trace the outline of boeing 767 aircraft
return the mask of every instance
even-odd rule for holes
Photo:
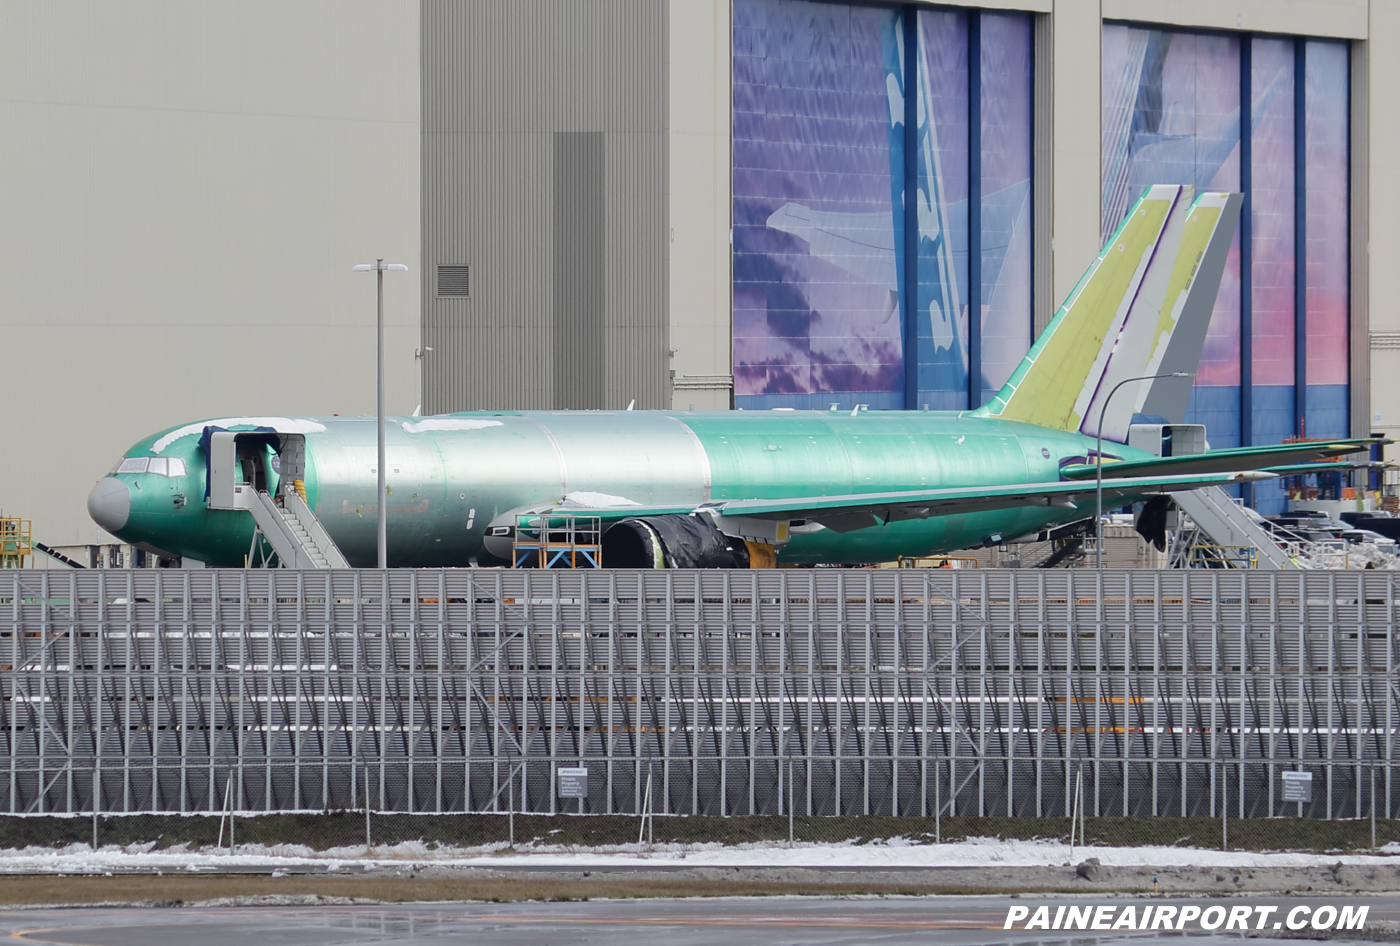
[[[661,567],[796,563],[870,563],[1012,540],[1094,515],[1096,435],[1102,434],[1105,509],[1153,499],[1169,492],[1269,478],[1268,468],[1354,452],[1371,443],[1360,440],[1209,451],[1180,423],[1239,213],[1240,195],[1158,184],[1147,188],[996,397],[973,411],[483,411],[388,419],[387,466],[388,561],[391,566],[460,566],[509,562],[517,516],[564,510],[602,520],[605,565]],[[336,552],[320,564],[368,566],[375,562],[377,501],[375,418],[230,416],[194,422],[144,437],[95,486],[87,502],[92,518],[109,533],[148,550],[218,566],[237,566],[259,558],[258,523],[281,510]]]

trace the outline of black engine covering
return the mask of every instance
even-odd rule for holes
[[[1136,522],[1135,529],[1142,537],[1159,551],[1166,551],[1166,531],[1167,517],[1172,507],[1171,497],[1159,495],[1145,502]]]
[[[667,568],[749,568],[748,549],[742,540],[728,536],[718,530],[706,514],[688,514],[623,519],[613,524],[602,536],[602,561],[606,568],[655,568],[659,558]]]

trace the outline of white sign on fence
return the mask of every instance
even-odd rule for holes
[[[1287,802],[1312,802],[1312,772],[1286,771],[1280,772],[1282,779],[1282,801]]]
[[[559,798],[587,798],[588,794],[587,786],[588,772],[587,767],[559,767],[557,771],[559,782]]]

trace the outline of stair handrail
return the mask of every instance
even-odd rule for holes
[[[283,492],[283,508],[291,512],[306,531],[309,538],[324,557],[329,568],[350,568],[349,564],[343,554],[317,517],[295,489],[287,487]]]
[[[258,526],[277,554],[280,566],[286,568],[312,568],[316,567],[285,520],[271,495],[264,490],[259,490],[256,495],[257,500],[250,509]]]

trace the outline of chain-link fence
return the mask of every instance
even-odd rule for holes
[[[1367,847],[1373,815],[1379,844],[1400,806],[1396,774],[1398,601],[1393,573],[775,571],[737,572],[217,571],[0,574],[0,808],[15,826],[53,823],[51,837],[90,843],[94,817],[99,844],[212,843],[263,837],[318,849],[362,845],[637,844],[670,831],[672,841],[947,839],[963,824],[987,825],[992,836],[1058,838],[1116,837],[1118,818],[1148,844]]]

